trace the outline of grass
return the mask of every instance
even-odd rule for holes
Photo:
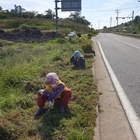
[[[1,77],[0,86],[0,139],[3,140],[93,140],[94,132],[94,128],[97,116],[95,107],[98,99],[96,86],[93,79],[94,77],[92,70],[93,65],[94,61],[92,53],[84,53],[78,39],[73,39],[70,41],[66,39],[55,39],[48,42],[24,44],[26,43],[18,43],[10,42],[10,45],[7,45],[6,41],[0,40],[4,46],[2,47],[0,61],[0,79]],[[72,90],[72,98],[69,104],[67,109],[67,113],[63,114],[59,114],[57,106],[52,109],[49,114],[45,114],[39,118],[34,118],[34,114],[38,107],[36,101],[37,93],[38,89],[42,88],[45,76],[49,72],[56,72],[61,80]],[[74,50],[78,50],[82,52],[85,57],[86,61],[86,68],[83,70],[74,70],[69,60]],[[19,47],[22,51],[18,54],[15,50]],[[8,49],[13,50],[8,52]]]
[[[43,32],[54,31],[56,27],[55,26],[55,19],[46,19],[48,20],[41,18],[30,18],[24,19],[26,18],[21,18],[15,17],[17,18],[9,18],[1,20],[0,21],[0,28],[4,30],[5,31],[10,31],[14,29],[31,29],[29,28],[33,29],[37,29]],[[58,24],[59,32],[64,35],[66,36],[72,31],[76,31],[76,33],[82,33],[82,34],[86,32],[91,32],[91,29],[86,25],[75,23],[66,19],[61,19],[60,17]]]

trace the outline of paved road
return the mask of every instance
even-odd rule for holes
[[[115,74],[124,90],[127,96],[135,110],[135,111],[139,118],[140,118],[140,40],[138,39],[131,38],[113,34],[107,33],[100,33],[97,37],[93,37],[92,40],[95,40],[100,42],[102,48],[105,55]]]
[[[135,132],[136,134],[133,133],[133,129],[131,128],[128,120],[126,116],[125,112],[117,95],[118,95],[115,89],[111,80],[107,69],[104,62],[105,62],[105,59],[103,58],[103,54],[100,49],[100,45],[99,45],[95,42],[93,47],[96,53],[96,57],[94,57],[94,63],[93,67],[94,79],[97,85],[97,89],[98,93],[100,93],[97,110],[97,120],[95,130],[94,140],[139,140],[140,137],[136,135],[140,133],[139,129],[138,128],[138,132]],[[133,127],[135,129],[137,130],[137,127]],[[122,91],[121,94],[122,96]],[[99,109],[99,113],[98,111]]]

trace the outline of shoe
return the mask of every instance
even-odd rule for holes
[[[65,109],[64,106],[61,106],[60,109],[60,113],[65,113]]]
[[[35,116],[39,116],[43,115],[46,111],[46,109],[44,108],[39,108],[37,112],[36,111]]]

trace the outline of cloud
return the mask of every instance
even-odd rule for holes
[[[108,2],[104,3],[103,8],[104,6],[104,8],[109,10],[110,9],[118,8],[129,3],[133,2],[135,0],[109,0]]]
[[[4,9],[8,9],[10,10],[14,8],[14,5],[20,6],[19,5],[23,8],[24,8],[28,11],[39,11],[37,12],[42,13],[46,10],[50,9],[54,11],[55,3],[53,0],[20,0],[22,1],[17,0],[13,0],[9,2],[9,0],[5,0],[1,2],[1,7]]]

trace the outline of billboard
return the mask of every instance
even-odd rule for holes
[[[61,0],[61,11],[81,11],[81,0]]]

